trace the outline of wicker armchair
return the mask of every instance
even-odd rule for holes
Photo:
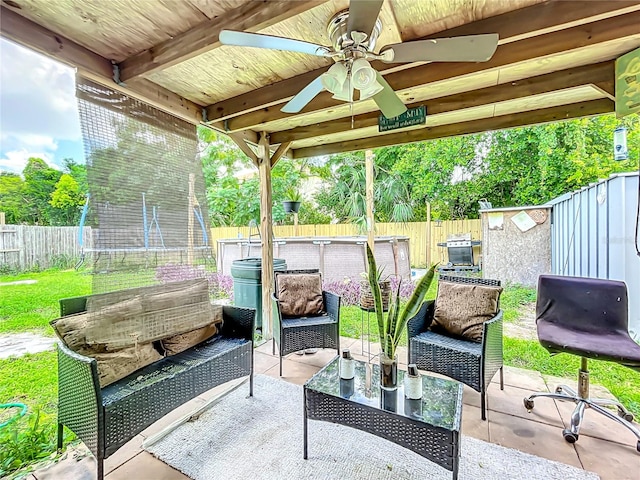
[[[407,325],[408,339],[408,363],[414,363],[421,369],[445,375],[466,384],[481,394],[481,418],[486,421],[486,390],[496,372],[500,370],[500,389],[504,389],[503,375],[502,310],[498,310],[497,315],[484,323],[481,343],[451,337],[429,330],[435,312],[435,301],[429,301],[424,303],[416,316],[409,320]],[[450,276],[440,276],[440,281],[496,286],[500,286],[500,281],[496,280]]]
[[[316,316],[300,317],[287,317],[282,315],[280,302],[275,293],[272,297],[272,302],[274,327],[272,349],[274,355],[277,347],[280,359],[280,376],[282,376],[282,360],[284,356],[297,351],[312,348],[335,348],[339,354],[340,349],[339,324],[341,297],[333,293],[324,291],[322,293],[325,314]],[[289,271],[281,273],[316,273],[313,271]]]

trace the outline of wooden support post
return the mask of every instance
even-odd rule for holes
[[[194,250],[194,234],[195,218],[194,214],[195,198],[195,174],[189,174],[188,195],[188,234],[187,257],[187,262],[190,266],[194,264],[195,253]]]
[[[374,213],[374,155],[372,150],[366,150],[365,155],[366,185],[365,189],[366,197],[366,218],[368,238],[367,240],[372,252],[375,254],[375,236]]]
[[[294,225],[294,236],[298,236],[298,213],[296,212],[293,213]]]
[[[273,326],[271,302],[271,296],[274,290],[274,280],[272,207],[271,161],[270,157],[268,136],[266,132],[262,132],[260,136],[258,153],[257,157],[258,163],[260,186],[260,202],[262,253],[262,333],[263,339],[270,339],[273,334]]]
[[[426,214],[427,218],[426,220],[427,224],[426,227],[426,268],[429,268],[431,264],[431,208],[430,203],[428,200],[426,203]]]

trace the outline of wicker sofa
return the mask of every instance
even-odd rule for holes
[[[175,355],[162,358],[108,385],[101,387],[98,363],[94,358],[77,353],[61,342],[58,346],[58,449],[62,448],[63,426],[67,426],[86,444],[97,460],[97,478],[101,480],[104,476],[104,460],[144,429],[174,409],[209,389],[236,378],[248,375],[250,379],[249,394],[253,395],[253,336],[255,325],[255,310],[224,305],[222,309],[222,324],[214,336]],[[62,318],[84,312],[92,296],[85,296],[60,300]],[[161,319],[163,323],[172,321],[165,314]]]

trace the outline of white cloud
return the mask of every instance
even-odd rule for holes
[[[73,69],[4,39],[0,40],[0,169],[20,173],[29,157],[41,158],[54,168],[61,168],[53,162],[61,141],[80,142],[80,128],[75,95],[75,73]]]
[[[56,169],[60,169],[60,167],[53,163],[53,156],[49,153],[42,151],[29,151],[25,149],[19,150],[7,151],[0,159],[0,170],[21,174],[29,158],[34,157],[43,159],[49,166]]]
[[[58,140],[80,140],[80,131],[75,94],[75,73],[73,69],[27,49],[2,39],[0,45],[0,125],[2,132],[2,150],[6,152],[10,147],[6,147],[5,142],[22,142],[21,148],[31,149],[35,147],[29,142],[46,137]]]

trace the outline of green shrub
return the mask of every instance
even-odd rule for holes
[[[0,429],[0,467],[0,478],[26,466],[50,457],[56,448],[56,423],[48,420],[38,409],[32,413]]]

